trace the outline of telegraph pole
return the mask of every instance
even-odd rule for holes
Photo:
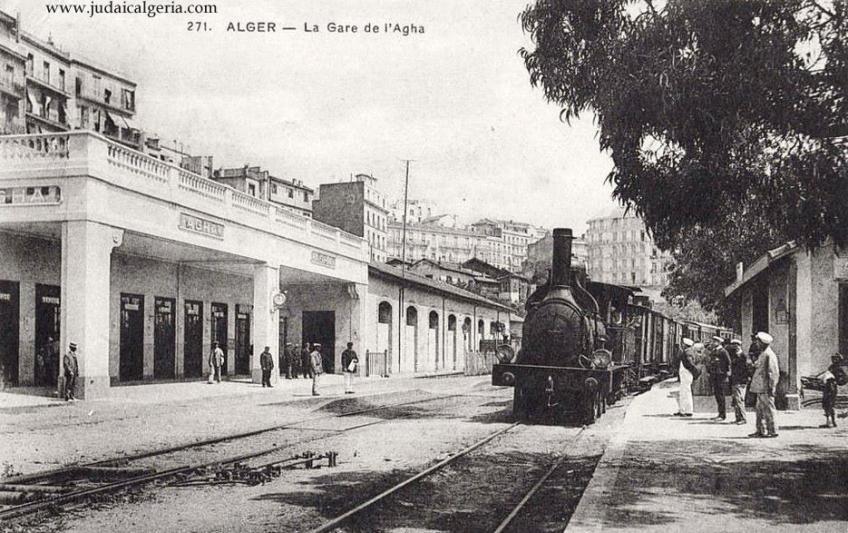
[[[401,354],[403,343],[403,338],[406,334],[404,306],[405,286],[406,256],[406,232],[407,220],[408,198],[409,174],[409,167],[411,160],[405,160],[405,169],[404,200],[403,207],[401,255],[401,286],[399,292],[399,311],[398,334],[398,372],[401,372]]]

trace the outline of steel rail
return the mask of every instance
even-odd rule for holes
[[[124,480],[27,503],[0,510],[0,521],[35,513],[59,505],[72,502],[83,498],[116,491],[134,486],[146,484],[154,481],[219,465],[230,464],[266,455],[297,446],[320,440],[346,432],[387,422],[394,419],[387,419],[379,421],[360,424],[335,432],[331,435],[319,435],[295,442],[194,465],[181,466],[162,471],[143,475]],[[463,396],[462,393],[393,404],[325,417],[320,419],[340,418],[396,407]],[[164,452],[156,453],[152,452],[140,454],[129,460],[133,460],[218,442],[238,437],[229,437],[171,448]],[[250,432],[247,436],[287,427],[285,426]],[[75,466],[59,470],[60,474],[80,468]],[[119,461],[118,458],[91,464]]]
[[[292,421],[277,425],[203,440],[180,444],[170,447],[153,450],[146,452],[82,464],[69,464],[60,468],[16,476],[0,478],[0,484],[13,484],[28,483],[66,474],[73,475],[82,467],[93,466],[101,466],[121,462],[131,461],[168,454],[192,448],[206,446],[232,440],[246,438],[274,431],[294,428],[300,424],[322,420],[360,415],[395,407],[399,407],[443,399],[465,396],[464,394],[452,394],[405,402],[401,402],[362,409],[346,413],[328,415]]]
[[[331,531],[341,525],[349,519],[359,513],[409,485],[436,472],[459,458],[484,445],[500,435],[505,433],[520,425],[520,422],[516,422],[491,434],[449,457],[384,491],[350,510],[311,530],[309,533],[323,533]]]
[[[545,473],[531,488],[513,509],[509,514],[498,526],[493,533],[503,533],[510,524],[551,475],[556,471],[570,455],[564,453],[557,459]],[[582,434],[585,428],[581,428],[579,432],[568,443],[573,444]]]

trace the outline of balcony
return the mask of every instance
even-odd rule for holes
[[[42,89],[46,90],[69,99],[72,95],[63,87],[54,84],[42,77],[28,73],[26,78],[27,82],[37,86]]]
[[[120,95],[113,95],[109,102],[107,103],[102,95],[98,95],[91,91],[85,90],[77,91],[76,97],[98,105],[121,114],[126,114],[133,115],[135,112],[135,107],[134,102],[129,106],[118,105],[116,102],[120,100]]]
[[[138,197],[146,197],[147,205],[166,203],[182,210],[201,213],[256,233],[257,237],[272,235],[290,242],[300,243],[359,261],[366,261],[368,248],[365,240],[282,208],[173,165],[165,163],[90,131],[75,131],[66,133],[0,136],[0,180],[27,180],[31,178],[61,180],[82,176],[90,176],[121,190],[132,191]],[[162,220],[148,220],[146,228],[160,227],[163,231],[169,228]],[[104,210],[115,207],[98,205]]]
[[[67,131],[71,128],[67,123],[59,121],[57,116],[47,116],[29,111],[25,114],[27,118],[45,125],[50,129],[54,131]]]
[[[22,99],[25,95],[25,88],[23,84],[15,80],[13,76],[7,74],[0,76],[0,92],[17,99]]]

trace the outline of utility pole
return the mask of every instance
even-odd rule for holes
[[[405,315],[404,309],[406,258],[406,235],[408,200],[409,172],[409,165],[412,160],[405,160],[405,169],[404,200],[403,207],[401,255],[401,285],[399,293],[399,312],[398,343],[399,347],[398,354],[398,372],[401,371],[401,355],[403,339],[406,335]]]

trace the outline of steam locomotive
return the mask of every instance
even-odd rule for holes
[[[557,422],[577,419],[582,424],[591,424],[605,412],[607,405],[617,402],[628,390],[649,387],[653,383],[674,374],[677,351],[684,335],[698,341],[716,335],[730,338],[732,330],[710,325],[674,320],[653,309],[645,297],[635,297],[636,288],[591,281],[583,269],[571,267],[572,230],[558,227],[553,232],[553,259],[548,284],[538,289],[528,299],[522,337],[523,348],[516,354],[505,354],[492,369],[492,385],[514,387],[513,414],[520,420],[552,419]]]

